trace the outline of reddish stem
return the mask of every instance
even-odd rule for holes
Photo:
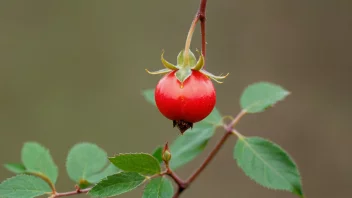
[[[169,161],[167,161],[163,159],[165,166],[166,170],[165,174],[169,175],[176,183],[179,187],[184,186],[185,182],[176,175],[171,169],[169,165]],[[166,143],[164,149],[164,153],[166,149],[166,147],[168,151],[168,143]]]
[[[186,42],[184,56],[185,54],[185,60],[188,64],[189,56],[189,50],[193,33],[195,29],[197,22],[200,21],[201,25],[201,32],[202,54],[205,59],[206,53],[206,37],[205,28],[206,14],[206,10],[207,0],[201,0],[199,8],[193,20],[189,31],[187,37]]]
[[[229,124],[223,126],[226,132],[207,157],[203,162],[196,170],[188,179],[187,181],[183,182],[182,181],[180,186],[180,181],[176,182],[178,185],[178,191],[174,194],[173,198],[178,198],[183,191],[189,187],[189,186],[199,175],[208,165],[213,159],[229,137],[232,133],[233,128],[246,113],[245,111],[241,111]]]
[[[168,169],[166,174],[168,175],[175,181],[179,188],[186,188],[185,184],[186,186],[186,184],[182,179],[177,176],[179,175],[177,175],[170,169]]]
[[[61,193],[57,193],[51,197],[54,198],[68,196],[76,195],[86,193],[90,191],[91,189],[92,188],[88,188],[86,189],[78,189],[74,191],[67,192]]]
[[[230,127],[227,125],[223,126],[226,130],[226,132],[207,157],[200,166],[196,170],[187,180],[188,181],[183,181],[178,178],[177,175],[170,170],[170,173],[172,173],[172,177],[178,185],[178,189],[174,195],[173,198],[178,198],[184,190],[188,188],[189,186],[199,175],[210,163],[214,158],[218,152],[222,147],[226,141],[230,136],[232,133],[232,127]],[[177,180],[175,179],[176,177],[177,179]]]
[[[207,166],[210,162],[215,156],[222,147],[223,146],[225,142],[232,133],[231,130],[230,131],[226,131],[226,132],[220,140],[213,149],[208,156],[196,171],[190,176],[186,182],[186,184],[189,184],[193,182],[198,176]]]
[[[197,16],[199,19],[201,24],[201,28],[202,42],[202,54],[205,58],[206,54],[206,33],[205,28],[206,14],[206,10],[207,0],[201,0],[200,6],[198,11]]]

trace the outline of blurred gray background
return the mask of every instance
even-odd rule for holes
[[[165,48],[165,57],[171,62],[176,62],[177,53],[183,48],[187,32],[200,0],[158,0],[148,1],[126,0],[104,1],[74,0],[49,1],[39,0],[27,1],[9,0],[0,3],[0,164],[20,161],[20,150],[25,141],[36,141],[49,148],[60,170],[57,187],[59,191],[73,190],[73,185],[65,171],[65,158],[70,147],[81,141],[94,142],[107,151],[110,156],[122,152],[151,152],[156,146],[175,139],[179,132],[151,105],[146,102],[141,95],[141,90],[154,87],[161,77],[148,75],[144,69],[154,70],[161,68],[160,57],[161,51]],[[219,110],[225,115],[235,115],[239,110],[239,95],[248,84],[259,81],[268,81],[279,84],[293,93],[286,100],[264,113],[246,116],[238,127],[239,132],[249,136],[258,135],[269,139],[279,144],[291,154],[299,166],[303,179],[304,189],[308,198],[349,198],[352,181],[351,122],[352,6],[351,0],[265,0],[209,0],[207,12],[207,69],[216,74],[231,72],[223,85],[216,84]],[[182,197],[225,198],[294,198],[288,193],[268,190],[254,183],[241,172],[232,158],[233,145],[237,139],[231,138],[215,159]],[[177,172],[185,179],[204,158],[206,154],[222,134],[221,129],[210,142],[204,154]],[[192,42],[192,49],[201,48],[199,26]],[[142,187],[135,191],[121,196],[127,198],[141,197]],[[4,169],[0,168],[0,181],[13,175]]]

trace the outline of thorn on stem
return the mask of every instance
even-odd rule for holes
[[[76,192],[79,193],[81,189],[80,188],[78,185],[75,185]]]

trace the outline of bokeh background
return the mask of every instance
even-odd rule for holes
[[[174,62],[179,51],[183,48],[187,32],[198,5],[199,0],[180,0],[176,1],[156,0],[151,1],[121,0],[92,1],[88,0],[65,0],[57,1],[37,0],[29,1],[0,1],[0,164],[20,161],[20,150],[25,141],[36,141],[49,148],[60,169],[58,191],[72,190],[73,186],[65,171],[65,158],[70,147],[79,142],[86,141],[96,143],[107,151],[110,156],[122,152],[151,152],[156,146],[175,139],[179,132],[171,127],[171,122],[162,117],[154,107],[146,102],[141,95],[142,89],[153,88],[160,77],[148,75],[144,68],[153,70],[161,68],[160,53],[165,48],[167,61]],[[245,117],[238,127],[239,131],[248,136],[256,135],[265,137],[279,144],[291,154],[299,166],[302,174],[305,193],[310,198],[349,198],[352,183],[351,124],[352,6],[352,0],[265,0],[209,0],[207,12],[207,69],[216,74],[231,72],[223,85],[216,84],[218,100],[217,106],[223,115],[235,115],[239,110],[239,95],[248,84],[259,81],[270,81],[281,85],[293,93],[287,99],[266,112]],[[288,193],[268,190],[254,183],[241,172],[232,158],[233,146],[236,140],[232,137],[205,171],[182,197],[225,198],[235,197],[248,198],[294,198]],[[221,134],[221,129],[210,142],[204,154],[177,172],[185,179],[202,160]],[[192,42],[192,49],[200,48],[199,26]],[[126,198],[141,197],[142,187],[135,191],[120,196]],[[13,175],[4,169],[0,168],[0,181]]]

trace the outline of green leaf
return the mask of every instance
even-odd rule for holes
[[[265,82],[259,82],[261,83],[256,83],[249,86],[245,89],[240,99],[240,102],[242,109],[249,113],[256,113],[264,111],[267,108],[272,106],[279,101],[283,100],[285,97],[289,95],[289,92],[281,87],[277,85],[271,83]]]
[[[97,183],[102,180],[102,179],[106,177],[117,173],[121,171],[116,167],[116,166],[111,163],[104,169],[104,170],[96,174],[92,175],[87,178],[87,181],[90,183]]]
[[[21,155],[22,155],[22,161],[25,167],[27,172],[39,173],[44,175],[48,177],[53,184],[55,184],[58,176],[58,169],[51,156],[49,152],[49,150],[37,143],[33,142],[29,142],[24,144]]]
[[[89,191],[89,195],[96,197],[109,197],[119,195],[132,190],[142,184],[145,179],[145,177],[137,173],[131,172],[122,172],[117,174],[109,176],[105,179],[100,182]]]
[[[148,90],[144,90],[142,93],[142,94],[146,100],[150,103],[154,105],[156,105],[154,94],[155,94],[154,91],[154,89],[146,89]]]
[[[163,162],[162,157],[163,148],[164,147],[160,146],[158,147],[154,150],[154,151],[152,155],[157,159],[159,163],[162,163]]]
[[[144,190],[143,197],[144,198],[172,198],[174,191],[174,189],[171,181],[165,177],[157,177],[159,178],[152,179],[149,183]]]
[[[87,143],[81,143],[75,145],[69,152],[67,157],[66,166],[69,177],[74,181],[79,184],[86,184],[89,182],[89,178],[103,170],[106,166],[108,162],[108,158],[106,152],[95,144]]]
[[[210,126],[215,127],[222,126],[223,124],[222,117],[220,113],[217,109],[218,108],[214,108],[213,110],[205,119],[198,123],[201,124],[207,124],[210,128]],[[194,125],[197,126],[197,123]]]
[[[109,159],[113,164],[122,170],[128,172],[135,172],[139,173],[143,175],[151,175],[156,174],[161,172],[161,169],[160,164],[156,158],[149,154],[145,153],[132,153],[128,154],[120,154],[110,158]]]
[[[298,169],[296,165],[289,155],[281,148],[277,145],[267,140],[257,137],[246,138],[244,137],[240,137],[236,144],[234,151],[234,157],[237,161],[238,166],[245,172],[245,174],[258,183],[270,189],[283,190],[289,191],[302,197],[303,197],[301,178]]]
[[[174,170],[191,161],[202,152],[205,148],[207,144],[209,139],[214,135],[215,130],[217,126],[221,125],[222,121],[222,118],[216,108],[207,118],[200,122],[195,124],[192,130],[188,130],[181,136],[180,136],[171,144],[170,149],[172,156],[170,163],[170,167]]]
[[[48,184],[43,181],[43,180],[37,177],[28,175],[18,175],[16,176],[8,179],[4,181],[0,184],[0,197],[3,198],[31,198],[35,197],[49,193],[51,193],[51,190]]]
[[[4,167],[8,170],[16,174],[24,173],[26,170],[25,166],[23,164],[19,163],[7,163],[9,164],[4,164]]]
[[[215,107],[211,114],[207,116],[204,120],[195,124],[193,128],[188,130],[181,136],[180,136],[171,144],[170,149],[172,156],[170,163],[170,168],[175,169],[191,161],[203,151],[209,140],[214,134],[216,127],[222,125],[222,117],[219,112]],[[146,97],[148,102],[155,105],[154,96],[154,89],[150,89],[145,91],[144,90],[144,95],[149,97]],[[149,100],[148,98],[153,98],[153,100]]]
[[[172,157],[170,163],[170,167],[174,170],[191,161],[202,152],[205,148],[207,144],[209,139],[214,135],[214,128],[209,126],[205,124],[199,124],[191,130],[188,130],[184,135],[180,136],[171,144],[170,149]]]

